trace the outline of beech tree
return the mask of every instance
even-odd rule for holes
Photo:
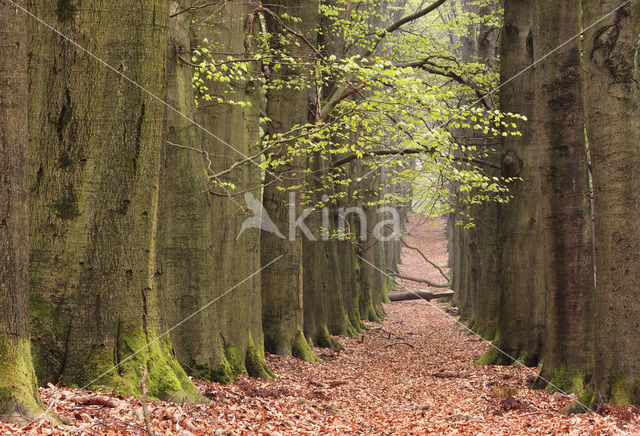
[[[538,93],[535,100],[536,142],[539,146],[539,152],[547,157],[546,167],[539,169],[547,187],[540,190],[543,197],[545,264],[544,272],[545,332],[540,386],[546,385],[545,379],[551,382],[550,389],[560,389],[566,392],[582,392],[581,400],[589,408],[593,399],[593,386],[585,387],[591,379],[593,364],[593,338],[592,309],[596,297],[595,292],[593,262],[593,241],[582,93],[580,78],[581,74],[580,41],[575,37],[580,31],[580,1],[553,2],[544,0],[537,5],[534,15],[533,43],[535,59],[539,59],[572,38],[570,45],[552,54],[536,68],[534,85]]]
[[[167,47],[167,102],[197,122],[198,126],[172,111],[166,111],[160,195],[158,275],[164,302],[163,314],[168,329],[187,318],[184,324],[171,332],[179,361],[191,375],[223,383],[234,382],[239,374],[268,378],[272,375],[264,363],[259,264],[259,229],[241,229],[242,222],[251,215],[241,198],[228,198],[225,186],[232,185],[242,191],[260,188],[260,168],[254,163],[227,172],[233,159],[256,154],[258,146],[259,87],[247,81],[234,81],[232,99],[254,103],[244,108],[203,98],[202,87],[207,86],[212,95],[225,95],[231,87],[205,78],[199,87],[193,88],[195,68],[203,59],[195,53],[208,45],[217,52],[233,52],[251,54],[253,29],[249,23],[253,6],[242,2],[227,2],[223,7],[213,4],[193,10],[191,2],[174,2],[170,11],[170,35]],[[226,185],[211,184],[209,179],[217,177]],[[217,62],[226,57],[217,55],[206,62]]]
[[[61,1],[55,9],[47,1],[34,1],[29,3],[34,14],[49,23],[53,23],[79,46],[57,37],[35,20],[29,21],[30,47],[29,78],[30,194],[30,292],[32,341],[36,372],[40,383],[59,382],[83,387],[116,386],[121,393],[140,394],[140,364],[148,368],[147,382],[150,395],[160,398],[180,397],[193,399],[202,398],[177,361],[168,335],[156,340],[162,331],[160,298],[155,278],[157,255],[160,151],[164,109],[152,95],[163,96],[165,81],[165,54],[167,41],[168,3],[160,1],[99,4]],[[111,70],[78,47],[84,47],[118,71]],[[149,91],[132,85],[131,80]]]
[[[595,348],[594,373],[595,387],[604,399],[619,404],[639,403],[640,399],[639,380],[640,363],[637,357],[640,346],[638,331],[638,320],[640,316],[638,281],[640,277],[638,258],[640,251],[640,228],[635,213],[640,204],[637,169],[640,164],[640,155],[637,147],[640,130],[639,108],[638,29],[640,22],[640,3],[633,1],[622,6],[618,2],[586,0],[583,4],[583,22],[588,25],[595,24],[584,33],[584,77],[583,81],[587,134],[591,153],[594,199],[597,286],[594,315]]]
[[[28,299],[28,202],[27,145],[27,105],[24,97],[28,87],[27,63],[27,36],[26,17],[6,0],[0,3],[0,48],[4,54],[0,62],[0,151],[0,420],[7,421],[27,420],[42,411],[32,362],[29,332]]]
[[[500,304],[498,338],[496,342],[503,351],[526,364],[537,364],[542,351],[545,319],[544,304],[544,275],[540,273],[545,267],[543,216],[539,195],[542,189],[546,189],[540,168],[546,168],[548,161],[535,139],[537,123],[533,105],[539,89],[528,85],[535,79],[536,70],[530,68],[499,90],[501,109],[521,114],[528,118],[527,123],[521,123],[518,128],[522,136],[504,138],[501,153],[503,175],[521,178],[510,186],[511,201],[498,209],[498,236],[500,275]],[[503,37],[500,52],[506,59],[501,63],[500,83],[506,82],[534,62],[534,5],[526,2],[514,1],[505,1]],[[500,354],[496,354],[496,358],[510,364],[511,360]]]
[[[278,354],[293,355],[304,360],[318,360],[310,349],[303,331],[303,293],[302,234],[299,228],[290,228],[291,221],[296,221],[302,210],[299,197],[293,204],[289,199],[289,193],[295,193],[296,178],[301,178],[303,161],[295,156],[290,162],[272,167],[265,177],[263,200],[265,209],[280,231],[281,235],[266,231],[262,231],[261,260],[264,267],[281,255],[280,260],[262,271],[263,326],[265,334],[265,349]],[[293,128],[307,123],[311,88],[313,82],[313,70],[304,64],[297,66],[293,64],[271,72],[277,80],[303,79],[297,86],[273,86],[268,88],[266,95],[267,133],[273,135],[288,131]],[[289,24],[304,40],[288,46],[286,50],[292,58],[306,60],[312,51],[310,44],[316,44],[316,35],[319,16],[319,3],[315,2],[304,2],[297,0],[284,0],[271,5],[265,18],[270,36],[269,44],[275,49],[283,46],[292,35],[282,20],[288,16],[299,18]],[[276,156],[286,156],[287,148],[272,151]],[[292,146],[286,141],[282,147]],[[285,58],[276,62],[287,62]]]
[[[494,339],[497,329],[500,290],[498,276],[498,270],[497,217],[498,205],[494,202],[485,202],[466,208],[464,202],[456,197],[469,195],[463,192],[452,199],[456,202],[456,209],[449,214],[448,220],[449,245],[451,273],[451,287],[456,291],[454,300],[463,317],[468,320],[471,329],[488,339]],[[468,62],[477,62],[485,65],[489,71],[499,71],[496,59],[500,29],[499,23],[488,21],[487,17],[501,17],[498,10],[500,5],[496,2],[466,4],[462,11],[453,11],[460,15],[466,14],[470,18],[464,28],[469,33],[462,33],[459,51],[459,56]],[[456,138],[468,148],[474,147],[481,151],[478,157],[482,157],[485,163],[481,168],[484,173],[496,177],[500,175],[500,160],[499,141],[494,136],[475,133],[469,129],[460,129]],[[476,94],[467,97],[470,103],[495,105],[497,99],[492,95],[488,95],[480,103]],[[467,210],[474,224],[470,227],[456,223],[463,219]]]

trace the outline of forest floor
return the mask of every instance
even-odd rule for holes
[[[386,304],[388,317],[383,324],[367,323],[370,328],[358,339],[338,337],[345,350],[314,349],[322,363],[307,363],[293,358],[270,355],[266,360],[279,379],[266,381],[242,377],[235,384],[223,385],[194,381],[211,402],[206,405],[180,405],[162,402],[149,402],[151,425],[156,435],[222,435],[383,434],[387,435],[444,434],[494,435],[499,434],[640,434],[640,409],[631,406],[622,408],[606,405],[593,413],[565,416],[558,412],[573,401],[573,397],[529,388],[537,373],[536,369],[511,366],[479,366],[474,363],[488,347],[487,343],[472,335],[444,310],[445,304],[418,300]],[[97,393],[85,393],[67,389],[49,387],[41,390],[42,399],[69,424],[65,427],[55,427],[48,423],[32,424],[26,427],[0,425],[0,433],[123,435],[145,433],[140,400]],[[447,256],[443,222],[423,223],[414,217],[409,227],[413,231],[406,241],[418,247],[433,260],[442,265],[446,264]],[[419,253],[405,248],[401,270],[405,274],[437,281],[442,279],[432,267],[427,268]],[[417,289],[416,284],[404,283],[409,288]]]

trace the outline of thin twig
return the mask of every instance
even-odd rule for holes
[[[151,426],[147,404],[147,386],[146,382],[147,372],[147,368],[141,365],[139,367],[142,372],[142,377],[140,383],[141,388],[142,392],[142,408],[145,425],[148,436],[154,436]]]

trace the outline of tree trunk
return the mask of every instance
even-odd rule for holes
[[[266,265],[282,255],[276,262],[262,271],[263,326],[265,337],[265,349],[270,352],[283,355],[293,355],[304,360],[316,360],[317,358],[310,349],[303,333],[303,305],[302,236],[300,231],[289,228],[290,219],[296,221],[301,211],[300,204],[302,199],[298,197],[294,208],[295,217],[290,217],[289,189],[297,184],[295,178],[301,176],[301,162],[296,157],[290,165],[281,165],[266,174],[263,201],[265,210],[283,235],[279,235],[263,230],[261,237],[261,264]],[[286,132],[295,126],[307,123],[309,99],[308,89],[297,90],[293,87],[282,86],[268,89],[266,113],[270,120],[267,130],[269,135]],[[319,10],[317,0],[310,3],[297,0],[283,0],[269,6],[272,13],[280,17],[285,13],[293,17],[301,18],[300,22],[288,22],[288,26],[303,34],[310,41],[315,41]],[[270,73],[278,79],[289,80],[307,77],[309,83],[314,83],[312,72],[306,67],[287,66]],[[280,36],[291,35],[268,13],[267,21],[274,48],[282,48]],[[313,55],[310,49],[303,41],[298,40],[299,47],[291,44],[285,49],[294,57]],[[275,152],[277,156],[285,156],[286,146],[291,144],[286,144],[281,150]],[[274,174],[278,174],[281,180],[274,179]]]
[[[370,170],[368,166],[359,163],[355,165],[357,173],[362,177],[360,188],[363,196],[359,206],[365,211],[365,222],[359,220],[357,234],[360,235],[362,231],[366,236],[366,241],[359,241],[359,248],[358,257],[360,276],[360,313],[363,319],[379,323],[386,315],[382,304],[386,297],[386,277],[381,271],[385,269],[384,260],[383,243],[375,237],[374,231],[379,219],[376,206],[365,206],[369,202],[375,202],[379,200],[380,175],[377,171],[367,175]]]
[[[487,339],[495,339],[499,311],[500,289],[498,284],[497,203],[491,202],[467,207],[459,200],[458,208],[464,207],[473,220],[473,227],[467,228],[462,225],[455,225],[456,216],[447,224],[453,227],[451,244],[458,243],[453,248],[452,288],[456,291],[455,299],[463,318],[468,319],[470,328]],[[469,35],[462,37],[461,58],[467,62],[479,62],[494,70],[497,69],[496,60],[498,30],[484,22],[473,22],[468,27]],[[475,147],[483,153],[482,160],[497,164],[501,163],[499,153],[495,151],[495,137],[488,136],[475,139],[479,133],[471,129],[460,129],[461,140],[468,149]],[[463,5],[466,10],[481,17],[496,13],[499,6],[498,2],[494,1],[482,5],[470,4]],[[500,176],[499,171],[491,168],[482,168],[490,176]],[[477,98],[474,94],[469,100],[474,102]],[[485,103],[491,104],[490,96]]]
[[[201,398],[177,361],[169,337],[153,342],[161,332],[159,295],[155,282],[157,247],[159,165],[164,107],[152,97],[77,48],[34,21],[31,28],[30,86],[31,194],[31,315],[36,370],[42,383],[63,381],[67,385],[117,387],[120,393],[140,394],[140,365],[147,366],[149,395],[162,398]],[[52,8],[50,2],[32,0],[31,8],[35,14],[59,29],[82,46],[158,96],[164,95],[168,3],[164,1],[103,3],[64,1]]]
[[[546,254],[545,269],[546,332],[541,376],[565,392],[582,391],[586,375],[591,378],[592,362],[592,314],[591,309],[595,296],[593,268],[591,219],[581,86],[580,43],[576,38],[570,45],[552,54],[537,69],[533,86],[538,90],[535,106],[535,119],[537,120],[536,141],[540,146],[538,153],[546,155],[550,166],[538,169],[549,188],[542,191],[546,193],[543,201]],[[557,1],[543,0],[536,5],[533,34],[535,59],[540,58],[580,32],[581,1],[575,0]],[[547,384],[539,380],[542,387]]]
[[[240,206],[241,197],[229,198],[219,186],[209,184],[209,172],[222,172],[245,155],[256,154],[259,100],[258,90],[250,84],[250,78],[234,84],[235,94],[229,98],[238,101],[250,101],[253,106],[244,108],[200,99],[197,112],[192,87],[193,69],[189,64],[192,50],[199,46],[227,52],[242,53],[251,50],[251,33],[245,36],[245,25],[252,7],[240,2],[228,2],[221,8],[217,5],[180,13],[192,4],[174,2],[171,9],[170,34],[167,57],[167,79],[168,101],[224,141],[230,143],[237,151],[232,149],[174,112],[167,112],[161,186],[159,278],[165,303],[164,315],[168,326],[174,325],[216,299],[212,304],[172,332],[178,359],[192,375],[222,383],[234,382],[239,374],[268,378],[270,374],[263,360],[259,274],[243,282],[258,270],[259,233],[254,228],[240,234],[240,226],[248,214]],[[249,161],[224,177],[224,182],[233,183],[240,192],[260,185],[259,168]],[[206,83],[212,95],[224,95],[225,85],[209,79]],[[201,25],[191,27],[192,20]],[[233,288],[226,296],[221,294]]]
[[[534,79],[534,70],[530,68],[502,88],[500,96],[501,110],[527,116],[529,121],[518,126],[522,136],[511,136],[504,139],[502,147],[502,169],[504,177],[519,177],[523,180],[512,183],[510,187],[513,200],[498,209],[499,233],[500,297],[499,330],[496,342],[508,355],[528,365],[536,365],[540,358],[543,344],[545,316],[544,310],[545,268],[546,254],[544,248],[544,218],[540,198],[548,193],[541,170],[547,167],[548,163],[535,134],[536,121],[534,115],[535,89],[529,85]],[[533,16],[534,4],[517,0],[506,0],[504,7],[504,27],[501,50],[501,83],[511,79],[534,61]],[[509,364],[513,361],[491,350],[480,362],[496,361]]]
[[[640,209],[640,178],[636,175],[640,164],[640,120],[638,113],[640,106],[638,51],[638,31],[640,24],[640,2],[634,0],[597,24],[584,34],[584,92],[587,132],[591,154],[596,223],[595,236],[597,255],[597,294],[594,323],[595,333],[595,385],[604,400],[619,404],[640,403],[640,360],[637,355],[640,348],[640,330],[637,323],[640,317],[640,222],[634,212]],[[585,27],[599,20],[621,3],[611,0],[600,1],[584,0],[583,5]]]
[[[0,59],[0,421],[23,421],[33,417],[41,410],[41,406],[31,356],[29,336],[28,289],[28,224],[27,119],[27,106],[25,97],[27,90],[27,38],[26,15],[6,1],[2,0],[0,4],[0,45],[3,55]]]

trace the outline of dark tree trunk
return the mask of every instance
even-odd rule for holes
[[[456,292],[455,300],[463,318],[468,320],[470,328],[487,339],[495,339],[499,311],[500,291],[498,283],[497,204],[493,202],[468,207],[458,199],[457,207],[470,215],[473,220],[473,227],[469,228],[454,223],[462,214],[455,214],[449,219],[450,247],[452,266],[452,287]],[[467,62],[480,62],[493,69],[497,68],[496,57],[498,38],[498,30],[486,23],[470,23],[468,30],[469,34],[462,38],[462,59]],[[475,147],[483,153],[482,159],[495,164],[500,164],[499,152],[495,150],[496,137],[490,136],[477,138],[478,132],[471,129],[461,129],[460,134],[462,143],[469,148]],[[470,4],[464,5],[467,10],[481,17],[497,13],[499,3],[495,1],[482,5]],[[499,171],[492,168],[481,168],[490,176],[500,176]],[[489,96],[485,103],[490,104],[494,101]],[[470,101],[474,101],[478,98],[473,95]]]
[[[29,337],[28,289],[29,282],[28,275],[28,187],[27,154],[28,137],[27,124],[27,102],[25,98],[27,90],[27,38],[26,15],[6,1],[2,0],[0,4],[0,49],[3,54],[0,60],[0,421],[23,421],[33,417],[41,410],[41,406],[31,356]]]
[[[587,132],[591,154],[596,221],[595,238],[597,253],[597,286],[594,323],[595,337],[595,385],[604,400],[619,404],[640,403],[640,329],[638,323],[640,311],[640,222],[636,214],[640,207],[640,178],[637,173],[640,163],[640,71],[638,63],[638,31],[640,24],[640,2],[634,0],[597,24],[585,33],[583,57],[584,73],[583,83]],[[585,0],[583,4],[585,27],[597,21],[621,4],[615,0]]]
[[[293,355],[304,360],[317,360],[309,347],[303,332],[303,308],[302,233],[297,229],[290,238],[290,214],[289,189],[298,183],[295,179],[302,175],[300,158],[295,158],[290,165],[281,165],[266,174],[263,201],[265,209],[284,237],[263,230],[261,237],[261,264],[266,265],[281,256],[276,262],[262,271],[263,326],[265,337],[265,349],[276,354]],[[300,90],[284,86],[268,90],[266,112],[270,120],[267,130],[270,135],[285,132],[297,125],[305,124],[308,120],[309,88]],[[270,5],[270,11],[279,16],[286,12],[289,16],[301,18],[301,22],[288,24],[311,41],[315,41],[319,10],[317,1],[305,2],[298,0],[282,0]],[[303,66],[296,68],[292,66],[272,72],[279,79],[289,80],[307,77],[309,83],[313,83],[313,77],[310,70]],[[289,34],[271,15],[267,14],[267,22],[274,46],[281,44],[279,36]],[[290,43],[286,50],[294,57],[307,57],[313,54],[308,46],[301,40],[298,47]],[[298,196],[294,209],[295,221],[300,216],[302,199]],[[275,152],[282,157],[286,152],[286,143],[283,149]],[[279,174],[280,180],[273,178]]]
[[[548,156],[549,166],[539,169],[549,187],[542,191],[546,194],[543,202],[546,257],[544,274],[545,278],[546,330],[544,346],[542,377],[564,392],[582,391],[586,375],[591,378],[592,364],[592,306],[595,296],[593,268],[591,218],[581,85],[580,42],[576,38],[572,43],[548,57],[537,69],[533,86],[538,90],[535,107],[537,123],[536,140],[541,146],[538,152]],[[580,32],[581,1],[575,0],[557,1],[543,0],[536,5],[534,35],[534,57],[540,58]]]
[[[518,177],[523,180],[512,183],[510,187],[513,198],[508,204],[499,207],[498,254],[500,295],[499,330],[496,344],[509,355],[528,365],[535,365],[541,357],[544,335],[545,314],[544,300],[546,255],[544,244],[544,217],[541,198],[548,194],[544,176],[539,169],[548,167],[547,157],[542,151],[534,130],[536,123],[533,104],[536,97],[535,89],[529,85],[534,80],[535,72],[530,68],[502,88],[500,96],[501,110],[527,116],[529,121],[518,126],[522,136],[511,136],[504,139],[502,147],[502,169],[504,177]],[[516,0],[506,0],[504,6],[504,26],[501,49],[501,83],[511,79],[534,61],[533,4]],[[497,361],[509,364],[514,361],[492,350],[480,361],[485,362]]]

